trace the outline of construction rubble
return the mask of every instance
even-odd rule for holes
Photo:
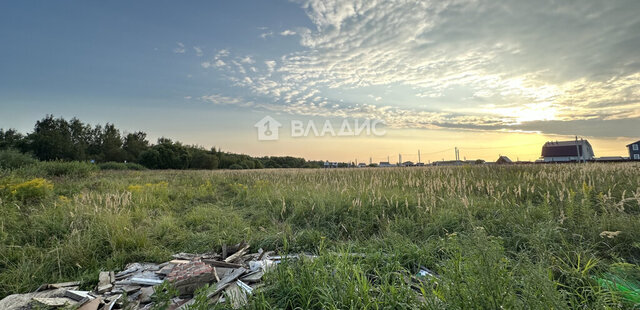
[[[236,309],[246,304],[248,295],[261,286],[260,282],[265,272],[279,263],[284,258],[259,249],[257,253],[247,254],[249,245],[239,244],[231,247],[223,246],[222,254],[212,253],[199,254],[181,253],[173,255],[173,260],[161,264],[145,263],[132,263],[127,265],[125,269],[119,272],[107,271],[100,272],[97,286],[91,291],[80,290],[81,282],[72,282],[43,285],[32,293],[10,295],[0,301],[0,309],[6,310],[19,309],[68,309],[91,310],[134,309],[151,309],[157,301],[153,296],[156,289],[166,281],[178,292],[177,296],[163,302],[168,303],[168,309],[186,309],[195,302],[194,291],[209,284],[206,294],[210,303],[218,303],[228,301]]]

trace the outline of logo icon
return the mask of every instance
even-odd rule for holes
[[[266,116],[255,124],[254,127],[256,127],[258,132],[258,140],[263,141],[278,140],[279,136],[279,129],[283,125],[277,121],[270,116]]]

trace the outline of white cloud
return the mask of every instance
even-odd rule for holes
[[[174,53],[183,54],[186,52],[185,45],[183,43],[179,42],[177,42],[177,47],[173,49]]]
[[[228,57],[230,53],[229,50],[225,49],[221,49],[223,50],[219,50],[214,57],[216,59],[225,58],[223,57]]]
[[[289,36],[296,35],[296,32],[291,30],[285,30],[280,33],[281,36]]]
[[[270,32],[267,32],[260,34],[260,37],[263,39],[265,39],[269,37],[273,36],[273,32],[272,31],[268,31]]]
[[[197,56],[200,57],[204,55],[203,51],[200,47],[196,46],[193,47],[193,48],[195,51]]]
[[[383,118],[394,126],[425,127],[432,126],[474,128],[501,126],[551,117],[558,120],[598,119],[620,119],[640,116],[640,46],[637,39],[637,26],[640,22],[640,1],[624,0],[607,2],[586,0],[577,3],[543,0],[534,2],[523,0],[505,3],[485,0],[399,1],[350,0],[300,0],[300,4],[314,25],[311,29],[284,30],[280,35],[300,35],[302,50],[285,54],[276,60],[262,60],[266,66],[247,70],[241,65],[246,61],[227,61],[230,81],[268,102],[265,107],[285,112],[305,114],[324,113],[339,115],[368,115]],[[384,96],[386,104],[397,93],[403,94],[402,106],[379,105]],[[344,97],[340,95],[343,91],[359,95],[361,100]],[[372,88],[392,91],[369,96]],[[273,35],[272,31],[261,30],[263,39]],[[358,102],[374,101],[375,105],[363,105]],[[226,55],[216,56],[215,60],[229,56],[228,50]]]
[[[218,105],[233,105],[246,107],[250,107],[255,104],[251,101],[246,101],[241,98],[237,97],[226,96],[218,94],[212,94],[210,95],[205,95],[198,98],[201,101]]]
[[[274,70],[274,69],[276,65],[276,61],[270,60],[266,61],[265,60],[265,65],[266,65],[270,73],[271,72]]]
[[[240,62],[248,64],[251,64],[255,63],[255,60],[251,59],[253,58],[249,56],[246,56],[240,60]]]

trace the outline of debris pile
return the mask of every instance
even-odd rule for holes
[[[112,271],[99,272],[97,287],[90,291],[80,290],[81,282],[72,282],[43,285],[32,293],[10,295],[0,301],[0,309],[30,309],[71,307],[80,310],[145,309],[151,309],[156,301],[153,296],[159,285],[168,282],[179,293],[166,302],[170,305],[168,309],[186,309],[195,302],[193,295],[197,289],[209,285],[206,295],[211,303],[228,301],[235,309],[247,303],[247,296],[260,287],[263,274],[281,261],[284,257],[260,249],[257,253],[247,254],[249,245],[239,244],[231,247],[222,246],[222,254],[212,253],[199,254],[181,253],[173,255],[173,260],[161,264],[145,263],[132,263],[126,266],[125,270],[116,273]],[[290,256],[293,260],[298,256]]]

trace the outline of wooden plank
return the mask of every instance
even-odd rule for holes
[[[227,258],[227,247],[226,243],[222,245],[222,258],[223,260]]]
[[[219,283],[220,279],[219,276],[217,272],[216,267],[213,267],[213,273],[217,283],[218,281]]]
[[[51,284],[50,286],[54,288],[62,288],[76,286],[80,286],[81,282],[79,281],[75,281],[71,282],[67,282]]]
[[[251,245],[247,245],[245,246],[232,255],[226,258],[224,261],[229,263],[233,262],[237,259],[241,257],[246,253],[250,246]]]
[[[218,294],[232,282],[236,280],[246,272],[245,268],[240,267],[232,272],[232,273],[223,278],[221,281],[216,284],[214,291],[211,292],[207,294],[207,298],[211,298]]]
[[[231,263],[223,261],[213,260],[202,260],[203,262],[208,264],[214,267],[233,268],[239,268],[243,266],[240,264]]]
[[[84,304],[76,310],[97,310],[101,303],[101,299],[100,298],[96,298]]]
[[[65,297],[67,297],[76,301],[80,301],[84,299],[84,298],[93,299],[95,298],[89,294],[89,291],[83,291],[71,290],[67,290],[65,293]]]

